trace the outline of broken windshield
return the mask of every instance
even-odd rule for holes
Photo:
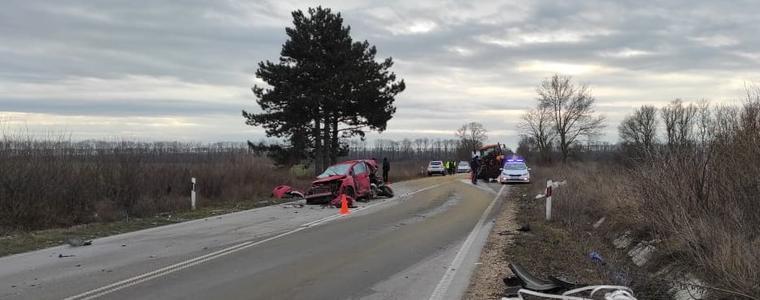
[[[334,165],[327,168],[323,173],[316,177],[319,178],[326,178],[331,176],[342,175],[347,175],[350,165],[348,164],[337,164],[339,165]]]

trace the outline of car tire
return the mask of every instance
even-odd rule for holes
[[[347,187],[345,191],[346,196],[351,197],[352,200],[353,198],[353,202],[357,202],[358,201],[356,197],[355,191],[354,191],[353,187]],[[355,203],[352,203],[348,206],[351,207],[355,207]]]
[[[381,185],[380,189],[383,195],[389,198],[392,198],[394,195],[393,190],[388,186],[384,186],[386,185],[382,186]]]

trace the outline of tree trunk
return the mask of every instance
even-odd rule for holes
[[[331,164],[333,164],[337,163],[338,154],[339,150],[338,127],[338,123],[337,118],[335,115],[331,120],[331,134],[330,138],[331,146],[330,158]]]
[[[321,137],[324,151],[322,151],[322,160],[324,164],[324,168],[326,168],[332,164],[330,158],[330,154],[333,150],[330,143],[329,144],[330,138],[330,134],[331,130],[330,129],[329,118],[324,118],[324,125]]]
[[[560,137],[561,150],[562,154],[562,162],[565,163],[567,162],[568,154],[568,146],[566,142],[566,138],[564,134],[561,134]]]
[[[315,140],[314,143],[314,168],[315,176],[319,175],[324,169],[324,162],[322,159],[322,154],[324,150],[322,146],[321,139],[321,133],[320,120],[315,118],[314,123],[314,128],[311,130]]]

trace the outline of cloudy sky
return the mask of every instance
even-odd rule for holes
[[[398,112],[384,133],[369,138],[453,137],[454,128],[467,121],[482,121],[490,132],[490,140],[516,144],[518,133],[516,125],[523,110],[535,104],[535,85],[555,72],[574,76],[575,81],[589,85],[597,99],[598,111],[609,118],[604,140],[616,141],[616,126],[625,114],[642,104],[662,105],[675,98],[735,103],[748,83],[760,83],[760,6],[754,1],[426,1],[372,1],[356,0],[312,2],[283,0],[223,1],[48,1],[4,0],[0,12],[0,127],[36,133],[65,132],[77,139],[98,138],[129,138],[146,140],[237,141],[263,138],[262,130],[244,125],[240,111],[257,109],[250,87],[262,83],[252,76],[259,61],[277,59],[293,10],[322,5],[342,13],[356,40],[367,40],[378,47],[380,57],[394,57],[394,71],[407,82],[407,90],[397,98]]]

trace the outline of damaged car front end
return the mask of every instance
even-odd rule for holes
[[[341,195],[346,194],[349,206],[353,206],[353,202],[356,197],[356,189],[353,180],[352,173],[353,163],[348,162],[334,165],[329,167],[313,181],[311,186],[305,195],[307,204],[328,204],[339,205]]]
[[[339,200],[341,194],[346,193],[343,181],[347,178],[344,174],[343,176],[332,176],[314,181],[305,196],[307,204],[326,204],[332,202],[337,199]],[[353,195],[347,194],[347,196],[353,198]]]

